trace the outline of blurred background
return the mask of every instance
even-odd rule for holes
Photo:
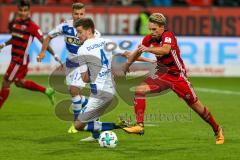
[[[86,8],[87,16],[93,18],[97,29],[101,32],[103,36],[113,39],[119,44],[123,41],[129,40],[133,44],[127,49],[132,50],[141,42],[142,37],[148,33],[146,26],[146,20],[151,13],[156,12],[161,12],[167,17],[168,23],[167,28],[172,31],[177,35],[181,51],[182,57],[188,69],[189,75],[196,76],[240,76],[240,9],[240,0],[81,0],[77,1],[65,0],[32,0],[31,15],[32,19],[39,25],[42,31],[46,34],[57,25],[63,21],[71,18],[71,4],[74,2],[81,2],[86,4]],[[17,0],[0,0],[0,44],[10,38],[11,23],[15,16],[16,6]],[[35,40],[29,51],[31,58],[30,73],[35,74],[49,74],[57,64],[54,62],[53,58],[49,55],[45,58],[42,64],[36,63],[36,57],[40,50],[41,45]],[[0,58],[0,73],[4,74],[10,59],[10,46],[5,48],[1,51]],[[51,45],[60,56],[65,62],[66,52],[61,36],[54,39]],[[153,58],[155,57],[147,53],[143,55],[148,58]]]

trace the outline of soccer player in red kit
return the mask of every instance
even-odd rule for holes
[[[186,71],[183,61],[181,58],[179,49],[176,38],[172,32],[165,30],[166,20],[163,14],[159,13],[153,13],[149,18],[149,29],[151,34],[144,37],[142,44],[138,48],[138,52],[130,57],[128,63],[125,64],[124,71],[125,73],[129,71],[129,67],[135,60],[139,56],[144,52],[149,52],[156,55],[157,61],[157,70],[154,75],[146,78],[140,85],[136,87],[135,93],[134,106],[136,117],[137,124],[135,126],[123,128],[128,133],[144,134],[144,115],[146,104],[145,97],[146,93],[154,93],[163,91],[169,89],[173,90],[177,95],[181,98],[205,121],[211,126],[215,134],[216,138],[216,144],[224,144],[224,137],[222,129],[216,122],[206,106],[203,105],[198,99],[190,83],[187,78]]]
[[[51,88],[46,88],[30,80],[24,79],[28,71],[29,57],[28,53],[28,49],[33,40],[34,37],[37,37],[39,41],[43,42],[43,36],[38,26],[29,18],[30,14],[30,2],[25,0],[21,0],[18,5],[18,18],[14,22],[12,28],[12,35],[11,39],[4,43],[5,44],[0,45],[0,49],[8,45],[12,44],[11,57],[11,61],[9,66],[7,70],[2,83],[2,87],[0,93],[0,109],[8,97],[10,90],[10,85],[14,82],[16,86],[34,91],[42,92],[42,93],[46,94],[51,101],[51,103],[54,103],[54,90]],[[49,52],[54,55],[53,49],[48,48]],[[55,56],[55,60],[59,61],[59,57]]]

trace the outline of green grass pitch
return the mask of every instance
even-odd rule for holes
[[[145,132],[143,136],[127,134],[120,130],[115,130],[119,140],[118,146],[114,149],[100,148],[98,143],[80,143],[79,140],[90,135],[85,132],[74,134],[68,134],[67,131],[71,123],[60,120],[55,115],[54,108],[50,103],[45,95],[17,88],[12,84],[10,96],[0,112],[0,160],[80,160],[86,159],[103,160],[124,160],[128,159],[149,160],[153,159],[158,160],[179,160],[192,159],[196,160],[223,159],[234,159],[238,160],[240,156],[239,148],[240,148],[240,85],[239,86],[240,78],[189,78],[194,86],[201,101],[206,104],[216,119],[224,128],[225,136],[226,140],[224,145],[215,145],[215,140],[211,128],[193,112],[191,112],[185,103],[181,100],[172,92],[159,96],[147,98],[146,125]],[[117,108],[103,117],[102,121],[116,121],[119,115],[129,117],[133,117],[133,109],[120,99],[120,102]],[[46,86],[48,85],[48,80],[47,76],[29,76],[28,79],[32,79]],[[57,93],[57,101],[63,99],[70,98],[68,95]]]

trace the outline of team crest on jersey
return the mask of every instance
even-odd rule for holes
[[[164,42],[169,43],[171,43],[171,38],[170,37],[166,37],[164,41]]]
[[[72,29],[68,29],[67,33],[68,32],[70,35],[72,33]]]

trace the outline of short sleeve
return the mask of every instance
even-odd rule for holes
[[[31,34],[35,37],[40,40],[43,38],[43,34],[38,25],[34,23],[32,23],[31,28]]]
[[[52,38],[53,38],[63,33],[63,24],[60,24],[58,25],[52,30],[47,34]]]
[[[142,45],[147,46],[145,47],[150,47],[151,44],[150,43],[151,38],[150,35],[148,35],[144,37],[142,41]]]
[[[164,32],[162,36],[162,45],[166,44],[170,44],[172,47],[175,43],[175,38],[173,34],[174,33],[168,32]]]

